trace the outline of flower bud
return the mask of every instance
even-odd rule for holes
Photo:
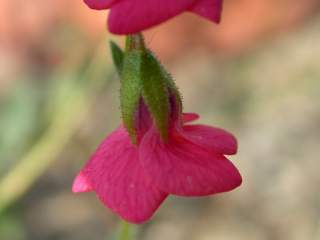
[[[163,140],[167,141],[169,124],[171,117],[180,115],[176,111],[181,112],[181,99],[178,91],[170,75],[164,69],[160,63],[150,50],[145,47],[143,39],[141,35],[132,35],[127,37],[126,50],[122,55],[120,49],[114,46],[112,47],[113,57],[121,78],[121,87],[120,91],[121,107],[123,122],[131,138],[132,142],[139,143],[139,136],[145,132],[144,128],[148,128],[154,123],[158,130]]]

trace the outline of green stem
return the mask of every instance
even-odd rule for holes
[[[132,50],[144,50],[146,49],[143,35],[140,33],[136,33],[138,34],[127,35],[126,38],[126,52],[128,52]]]
[[[131,233],[130,228],[130,224],[125,221],[123,221],[121,225],[121,228],[118,240],[130,240]]]

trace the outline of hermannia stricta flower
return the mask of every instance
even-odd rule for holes
[[[239,171],[225,156],[237,153],[237,141],[233,135],[224,130],[209,126],[189,123],[199,118],[198,114],[193,113],[183,114],[180,96],[172,80],[149,50],[144,47],[141,36],[129,37],[126,53],[122,54],[118,48],[114,48],[114,56],[121,56],[121,64],[117,64],[118,68],[121,73],[121,103],[123,123],[103,141],[91,158],[75,179],[73,187],[74,192],[94,191],[105,205],[126,220],[133,223],[141,223],[149,219],[169,194],[184,196],[205,196],[229,191],[239,186],[242,181]]]

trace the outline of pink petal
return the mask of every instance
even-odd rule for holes
[[[122,0],[113,5],[109,17],[109,28],[111,32],[118,34],[126,34],[139,32],[153,26],[165,21],[177,15],[191,7],[195,2],[196,0],[131,0]]]
[[[183,113],[183,122],[186,123],[194,121],[200,118],[200,116],[198,114],[194,113]]]
[[[181,133],[185,138],[192,142],[209,150],[210,149],[219,153],[228,155],[232,155],[237,153],[237,141],[235,137],[230,133],[222,129],[212,127],[204,125],[185,125]]]
[[[149,219],[160,205],[167,195],[152,184],[141,166],[138,159],[138,146],[132,145],[126,130],[122,126],[115,131],[105,140],[101,144],[84,169],[83,173],[91,183],[98,196],[107,206],[126,220],[133,223],[140,223]]]
[[[110,8],[113,3],[119,0],[84,0],[84,1],[90,8],[98,10],[101,10]]]
[[[91,185],[88,181],[84,174],[83,175],[82,170],[75,179],[72,187],[72,191],[75,193],[88,192],[92,191],[93,189]]]
[[[221,0],[198,0],[195,5],[194,5],[190,8],[190,12],[191,11],[212,21],[215,22],[219,23],[220,21],[222,9],[222,5],[223,1]]]
[[[184,196],[202,196],[229,191],[239,186],[242,181],[241,175],[234,165],[226,158],[221,154],[207,151],[176,133],[169,141],[168,143],[164,143],[155,129],[153,128],[145,135],[140,147],[140,160],[147,173],[155,184],[162,190],[169,193]]]

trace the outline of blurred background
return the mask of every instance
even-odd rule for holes
[[[229,129],[238,137],[240,147],[238,155],[231,158],[243,174],[244,181],[242,187],[230,193],[206,198],[188,198],[170,197],[160,209],[150,223],[135,228],[136,240],[284,240],[320,240],[320,178],[319,169],[320,141],[320,4],[318,0],[225,0],[222,24],[218,26],[190,14],[185,14],[146,32],[146,40],[173,75],[184,96],[185,111],[201,113],[201,122]],[[73,195],[70,189],[74,177],[101,140],[118,125],[120,120],[118,96],[119,80],[111,63],[108,40],[112,39],[122,44],[122,38],[109,35],[105,28],[106,12],[97,12],[87,9],[82,1],[44,0],[0,0],[0,240],[65,240],[114,239],[120,219],[102,206],[93,193]]]

